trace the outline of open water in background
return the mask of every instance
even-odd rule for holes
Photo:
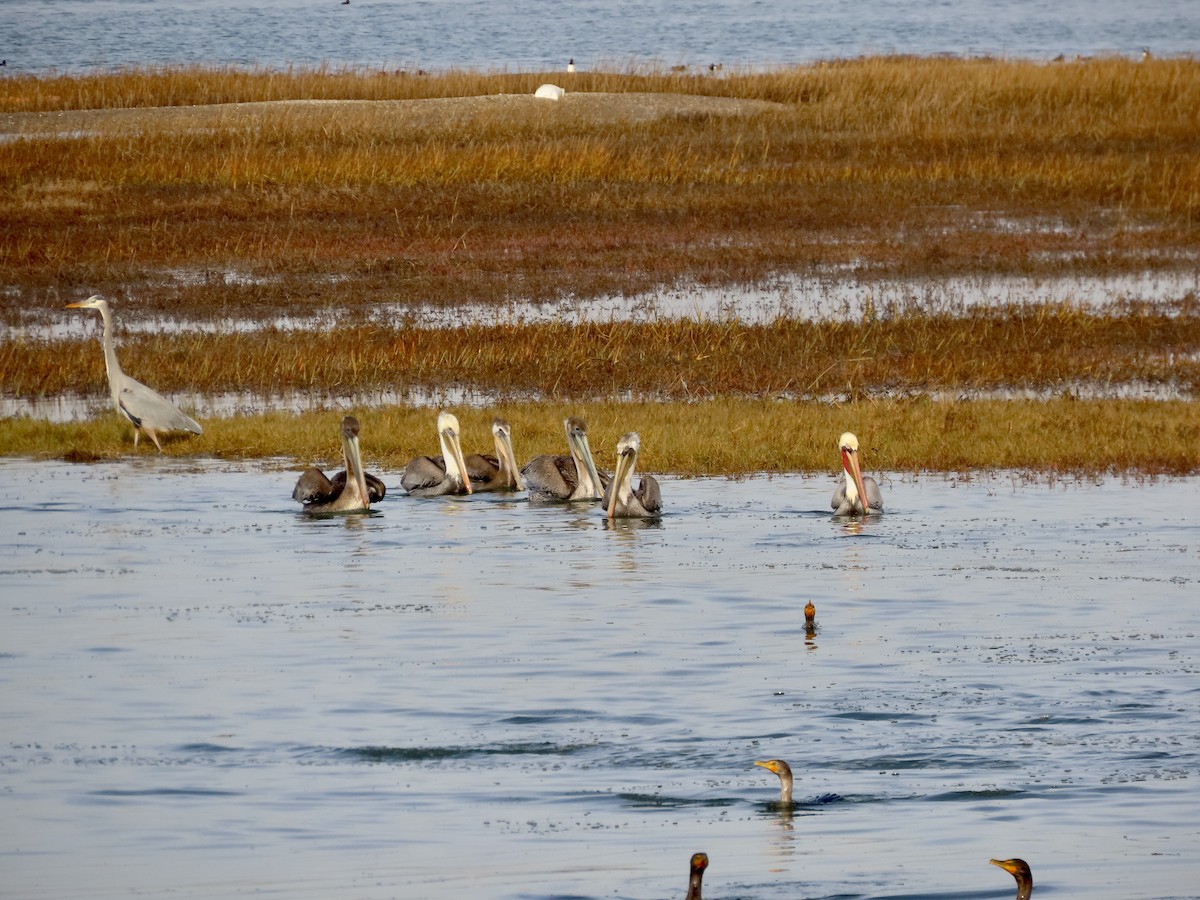
[[[798,0],[789,3],[772,0],[533,0],[354,0],[347,6],[336,0],[4,0],[0,5],[0,56],[8,58],[7,74],[169,64],[361,67],[554,71],[573,57],[581,68],[624,68],[630,64],[771,66],[880,53],[999,55],[1036,58],[1100,54],[1139,56],[1145,46],[1158,56],[1200,52],[1200,4],[1189,0],[953,0]]]
[[[1200,479],[1030,484],[1011,474],[883,479],[888,514],[856,525],[832,520],[827,505],[834,477],[663,480],[667,516],[659,523],[605,523],[597,507],[531,506],[518,496],[412,500],[395,489],[369,517],[306,518],[288,498],[296,473],[268,464],[185,461],[147,455],[96,465],[0,459],[0,897],[30,897],[611,898],[682,897],[691,852],[711,855],[705,895],[714,898],[1011,898],[1014,881],[986,860],[1021,855],[1032,863],[1039,897],[1195,898],[1200,847]],[[792,761],[800,805],[790,817],[771,806],[778,781],[751,761],[776,756]],[[801,608],[815,601],[818,631],[807,637]]]

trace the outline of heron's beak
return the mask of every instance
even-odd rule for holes
[[[869,515],[870,512],[858,460],[857,453],[843,448],[842,453],[843,466],[848,475],[853,478],[863,510],[863,515]]]

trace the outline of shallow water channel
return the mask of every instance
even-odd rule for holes
[[[531,506],[521,498],[409,499],[397,487],[369,517],[307,518],[289,498],[295,473],[273,465],[183,461],[147,456],[91,466],[0,459],[5,492],[0,520],[0,896],[681,898],[691,852],[707,851],[706,898],[1011,898],[1014,881],[986,860],[1020,855],[1031,863],[1039,897],[1194,898],[1200,843],[1200,480],[1031,484],[1013,476],[885,478],[887,516],[855,525],[829,517],[833,477],[662,480],[668,515],[659,523],[606,523],[596,507]],[[786,758],[797,772],[796,809],[776,809],[777,779],[752,762]],[[802,607],[816,603],[816,634],[806,635]]]

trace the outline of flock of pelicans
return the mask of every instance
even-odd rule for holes
[[[530,499],[542,501],[601,501],[607,517],[655,518],[662,513],[662,498],[657,480],[645,474],[635,490],[632,482],[641,440],[636,432],[626,433],[617,443],[617,465],[611,477],[597,468],[591,452],[586,424],[574,416],[565,421],[568,455],[538,455],[519,469],[513,449],[510,425],[500,418],[492,423],[495,455],[462,454],[457,417],[443,410],[436,421],[441,455],[417,457],[408,463],[401,477],[401,486],[412,496],[427,497],[494,491],[528,491]],[[161,451],[158,432],[180,430],[201,434],[201,426],[158,393],[122,372],[113,346],[111,309],[103,297],[96,295],[67,307],[99,310],[103,324],[102,340],[110,389],[115,407],[134,427],[134,445],[143,431]],[[362,462],[359,421],[346,415],[339,428],[345,469],[329,478],[318,468],[309,468],[299,476],[292,497],[314,513],[364,511],[384,497],[387,489],[380,479],[366,472]],[[879,514],[883,511],[882,495],[876,480],[862,475],[858,459],[858,440],[847,431],[837,441],[845,474],[830,502],[836,516]],[[1022,859],[993,860],[989,861],[1011,873],[1017,881],[1017,900],[1030,899],[1033,883],[1029,867]],[[775,759],[754,762],[780,777],[781,806],[793,805],[793,775],[787,761]],[[691,859],[687,900],[700,900],[703,873],[709,864],[707,854],[695,853]],[[814,612],[811,603],[804,612],[811,623]]]
[[[401,477],[402,488],[412,496],[427,497],[493,491],[528,491],[531,501],[601,501],[608,518],[656,518],[662,513],[662,499],[657,479],[644,474],[635,490],[632,482],[641,441],[636,431],[625,434],[617,443],[616,469],[611,476],[598,470],[589,445],[586,424],[575,416],[564,421],[569,455],[539,455],[518,470],[512,446],[510,425],[500,418],[492,422],[495,455],[462,455],[458,419],[450,412],[441,412],[436,423],[441,453],[437,456],[419,456],[408,463]],[[115,352],[111,309],[105,297],[96,294],[83,301],[68,304],[67,309],[96,309],[103,322],[102,342],[111,396],[117,411],[133,425],[135,450],[143,432],[161,449],[158,433],[174,430],[202,434],[202,427],[157,392],[122,372]],[[346,416],[339,427],[345,468],[331,478],[313,467],[300,474],[292,496],[312,513],[362,512],[385,496],[386,485],[363,468],[359,437],[360,425],[353,416]],[[876,480],[862,475],[858,460],[858,439],[848,431],[838,439],[844,475],[830,503],[836,516],[862,516],[883,512],[882,496]]]

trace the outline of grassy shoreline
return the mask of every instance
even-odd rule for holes
[[[1051,475],[1179,476],[1200,474],[1200,420],[1194,403],[1183,401],[1092,401],[1064,398],[1045,401],[966,401],[939,403],[925,399],[868,401],[838,405],[752,399],[717,399],[693,403],[534,403],[502,405],[487,410],[458,408],[465,452],[491,452],[489,425],[493,415],[505,416],[512,424],[515,449],[521,463],[539,453],[565,453],[562,419],[579,414],[588,422],[593,450],[601,467],[611,467],[617,437],[634,429],[642,435],[641,469],[684,476],[837,471],[836,438],[847,429],[861,437],[863,466],[874,472],[963,472],[1001,469]],[[280,459],[298,465],[340,465],[336,429],[343,412],[283,413],[204,420],[203,436],[175,436],[163,445],[170,456],[236,459]],[[26,456],[88,462],[132,456],[131,430],[113,413],[95,421],[57,424],[21,419],[0,420],[0,456]],[[399,470],[412,456],[436,452],[435,410],[390,407],[353,411],[361,420],[364,455],[370,467],[385,472]]]

